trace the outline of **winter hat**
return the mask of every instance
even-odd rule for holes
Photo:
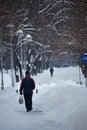
[[[30,74],[29,71],[26,71],[26,75],[29,75]]]

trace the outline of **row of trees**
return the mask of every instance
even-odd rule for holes
[[[15,30],[14,31],[15,27],[12,23],[9,23],[7,26],[9,37],[9,43],[4,43],[3,40],[0,39],[1,41],[1,66],[2,82],[2,89],[3,87],[3,68],[6,69],[6,70],[11,68],[12,76],[12,86],[14,86],[14,69],[15,71],[16,80],[18,81],[19,79],[18,70],[20,73],[20,77],[22,80],[24,76],[23,74],[24,71],[29,70],[32,75],[35,74],[36,76],[37,72],[42,72],[43,70],[48,68],[49,66],[50,57],[51,57],[53,52],[54,51],[50,50],[50,46],[44,45],[38,42],[33,40],[32,36],[28,33],[26,33],[22,30],[27,27],[28,30],[29,25],[25,25],[21,27],[22,28],[16,31]],[[14,41],[16,37],[17,38],[17,42],[15,45]],[[8,61],[6,62],[7,61],[2,61],[4,60],[3,59]],[[1,29],[1,34],[2,34],[2,30]],[[7,54],[7,59],[5,59],[6,57]],[[0,28],[3,29],[2,27]],[[2,35],[1,36],[2,39]],[[8,64],[5,64],[6,63]]]
[[[3,67],[6,69],[11,69],[9,68],[15,69],[15,74],[19,69],[20,71],[20,76],[22,79],[23,75],[22,69],[23,70],[30,69],[31,73],[33,74],[37,67],[37,72],[39,72],[48,67],[49,65],[50,60],[57,58],[59,63],[61,66],[66,64],[71,65],[76,65],[79,58],[79,57],[82,53],[87,51],[87,47],[86,43],[87,39],[86,35],[87,31],[86,29],[87,25],[87,10],[86,12],[87,6],[86,1],[84,1],[78,0],[80,1],[72,0],[19,0],[11,1],[13,0],[4,1],[6,0],[1,0],[0,3],[0,42],[1,68],[1,72]]]

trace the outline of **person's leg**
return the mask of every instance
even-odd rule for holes
[[[29,111],[28,99],[28,95],[26,94],[24,94],[25,104],[26,110]]]
[[[29,94],[28,97],[28,104],[29,110],[32,110],[32,94]]]

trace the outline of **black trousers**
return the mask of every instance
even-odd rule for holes
[[[25,106],[27,110],[28,111],[32,109],[32,93],[28,93],[30,94],[24,94],[25,104]]]
[[[53,76],[53,73],[51,71],[51,76]]]

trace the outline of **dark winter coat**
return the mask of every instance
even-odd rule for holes
[[[21,96],[23,91],[24,94],[26,94],[30,93],[31,94],[35,88],[35,83],[33,79],[29,77],[25,77],[22,81],[20,88],[20,92]]]
[[[54,70],[51,66],[50,71],[52,74]]]

